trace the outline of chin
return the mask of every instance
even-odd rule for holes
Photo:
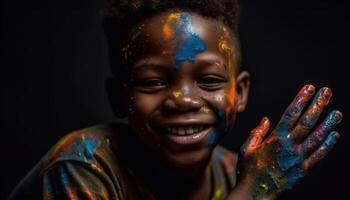
[[[160,155],[164,161],[165,160],[171,167],[182,168],[194,168],[207,166],[207,165],[210,160],[212,152],[213,149],[209,148],[204,148],[204,147],[201,149],[193,150],[189,151],[177,152],[170,152],[166,150],[163,151],[164,153]]]

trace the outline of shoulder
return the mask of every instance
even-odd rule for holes
[[[96,156],[111,153],[110,148],[110,141],[113,136],[117,130],[116,124],[102,124],[70,132],[60,139],[49,151],[42,159],[41,163],[45,166],[43,170],[50,168],[53,165],[59,162],[64,161],[75,161],[89,164],[93,163]]]
[[[67,194],[61,191],[69,190],[73,195],[87,195],[98,196],[101,194],[109,194],[115,197],[120,196],[119,184],[117,175],[117,171],[118,162],[115,157],[113,152],[110,147],[110,141],[117,132],[119,128],[119,124],[103,124],[82,129],[70,132],[60,139],[30,172],[20,182],[13,191],[10,199],[21,199],[21,197],[33,197],[33,199],[44,196],[51,200],[51,196],[59,197]]]

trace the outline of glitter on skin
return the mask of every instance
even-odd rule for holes
[[[165,40],[172,40],[176,39],[177,42],[176,47],[176,56],[175,54],[176,69],[179,69],[181,64],[186,61],[194,63],[196,55],[201,52],[205,51],[206,47],[205,42],[200,38],[198,34],[195,30],[191,21],[190,13],[184,12],[176,12],[170,14],[167,19],[163,27],[163,34]]]

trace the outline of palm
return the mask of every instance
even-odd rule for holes
[[[313,101],[302,115],[304,109],[314,94],[315,89],[312,85],[307,85],[301,90],[293,101],[286,110],[277,126],[267,138],[263,140],[269,128],[269,120],[265,117],[258,127],[252,131],[246,143],[242,148],[242,152],[244,164],[244,172],[253,175],[253,195],[259,199],[274,199],[281,192],[292,188],[304,175],[312,166],[320,160],[331,150],[339,136],[339,133],[332,131],[341,120],[342,116],[339,111],[332,111],[321,124],[314,128],[321,113],[324,108],[328,103],[332,94],[330,89],[326,88],[320,89]]]

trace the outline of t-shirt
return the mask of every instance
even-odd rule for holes
[[[117,124],[103,124],[72,132],[60,139],[41,160],[18,185],[11,194],[10,199],[42,199],[46,200],[81,199],[107,200],[126,199],[157,199],[143,182],[129,167],[119,152],[123,151],[128,157],[138,155],[132,152],[133,147],[124,144],[119,136],[121,132],[129,136],[130,130],[127,125]],[[217,146],[214,150],[211,159],[209,163],[212,175],[212,199],[223,199],[234,186],[236,179],[235,175],[237,156],[223,147]]]

